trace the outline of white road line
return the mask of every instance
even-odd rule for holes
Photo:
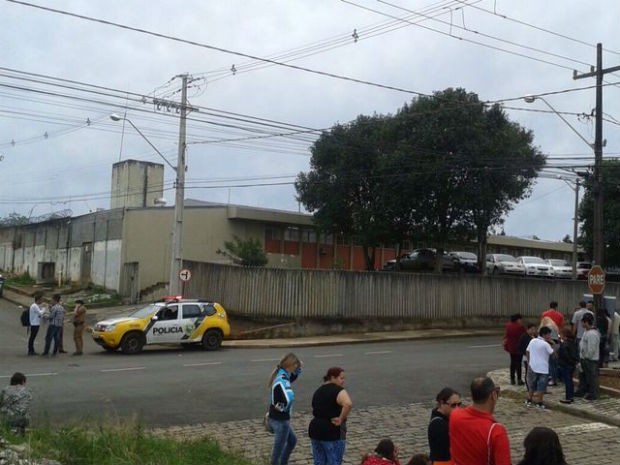
[[[265,359],[253,359],[249,361],[254,362],[271,362],[275,361],[278,362],[281,360],[277,358],[267,358]]]
[[[469,349],[476,348],[484,348],[497,347],[501,347],[501,344],[493,344],[489,345],[485,345],[473,346],[468,346]]]
[[[384,350],[386,351],[377,351],[367,352],[363,354],[365,355],[371,355],[388,354],[393,352],[389,350]]]
[[[341,357],[344,355],[340,353],[335,353],[337,354],[331,354],[315,355],[314,358],[322,358],[337,357]]]
[[[143,370],[147,368],[145,367],[130,367],[129,368],[125,368],[109,369],[105,369],[99,371],[101,372],[109,372],[126,371]]]
[[[55,376],[59,373],[53,372],[50,372],[46,373],[36,373],[32,374],[28,373],[27,376],[27,377],[46,376]],[[0,378],[10,378],[13,376],[11,375],[2,375]]]
[[[185,364],[182,366],[187,367],[201,366],[216,365],[220,365],[223,363],[221,362],[205,362],[203,363]]]

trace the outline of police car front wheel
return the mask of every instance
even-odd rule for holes
[[[208,329],[204,334],[202,340],[203,348],[206,350],[217,350],[221,346],[223,337],[222,333],[216,329]]]
[[[123,336],[120,346],[123,353],[128,354],[135,354],[141,352],[145,342],[142,334],[135,332],[131,332]]]

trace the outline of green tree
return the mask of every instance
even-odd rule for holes
[[[608,267],[620,267],[620,160],[604,160],[601,166],[602,183],[601,188],[601,196],[603,203],[603,266]],[[578,243],[586,250],[591,258],[593,255],[593,241],[592,237],[593,227],[593,190],[595,186],[592,176],[587,176],[584,182],[584,195],[579,207],[578,218],[582,224]]]
[[[265,266],[268,261],[267,257],[259,240],[250,238],[245,240],[243,240],[236,236],[233,236],[233,241],[225,241],[224,246],[225,250],[218,249],[217,253],[225,255],[232,259],[234,263],[248,267],[258,267]]]
[[[386,212],[381,209],[382,190],[384,186],[384,181],[381,176],[382,159],[386,152],[385,126],[384,117],[376,116],[360,116],[350,124],[345,125],[337,124],[328,132],[324,132],[314,144],[312,148],[311,169],[308,173],[299,173],[296,182],[297,198],[314,216],[314,221],[320,231],[338,236],[353,238],[363,246],[367,270],[373,270],[375,249],[386,236]]]

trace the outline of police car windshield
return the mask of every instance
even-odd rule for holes
[[[147,306],[139,309],[130,314],[131,317],[138,318],[143,318],[153,313],[157,310],[157,307],[153,304],[151,304]]]

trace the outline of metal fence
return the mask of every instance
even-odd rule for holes
[[[552,299],[557,301],[562,312],[569,315],[588,291],[585,281],[533,279],[506,277],[487,277],[465,274],[423,274],[388,272],[363,272],[258,268],[247,268],[216,264],[186,261],[184,265],[192,269],[192,279],[186,285],[184,294],[189,297],[202,297],[217,300],[237,315],[265,318],[298,319],[397,319],[417,321],[452,320],[487,318],[496,320],[518,312],[530,317],[537,317]],[[617,296],[620,292],[619,283],[607,283],[605,295]]]

